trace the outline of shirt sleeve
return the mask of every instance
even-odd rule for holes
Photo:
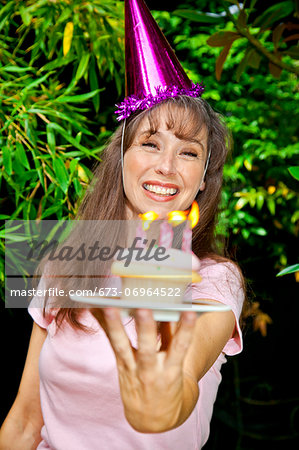
[[[42,328],[47,329],[52,322],[55,316],[55,309],[47,306],[45,308],[45,304],[46,286],[45,279],[42,277],[36,289],[35,295],[30,302],[28,309],[29,314],[30,314],[34,321],[36,323]]]
[[[224,353],[231,356],[240,353],[243,348],[242,334],[239,322],[240,317],[244,300],[244,291],[242,285],[241,277],[237,268],[232,262],[216,263],[210,259],[210,262],[202,264],[199,273],[202,278],[202,282],[192,284],[192,300],[207,299],[214,300],[229,306],[234,314],[235,318],[235,328],[234,333],[225,346],[223,350]]]

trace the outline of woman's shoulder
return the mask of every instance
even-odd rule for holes
[[[200,260],[200,267],[199,274],[201,275],[202,281],[192,285],[193,290],[193,294],[199,298],[213,299],[222,303],[230,305],[236,312],[238,316],[240,315],[245,297],[245,285],[243,276],[237,264],[230,260],[222,258],[217,259],[209,258],[204,258]]]
[[[211,278],[221,278],[225,277],[226,278],[239,280],[239,282],[243,282],[243,276],[240,267],[233,261],[229,259],[220,257],[216,257],[215,259],[211,257],[207,257],[200,259],[200,272]]]

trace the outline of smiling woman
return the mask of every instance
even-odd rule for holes
[[[151,310],[142,308],[141,300],[130,319],[122,319],[119,308],[76,307],[67,294],[74,290],[75,282],[81,291],[120,286],[121,278],[111,276],[111,261],[102,272],[101,261],[97,258],[88,265],[85,259],[80,266],[72,260],[62,261],[45,258],[40,266],[40,290],[47,293],[43,298],[32,298],[29,311],[34,320],[33,332],[18,396],[3,426],[0,437],[0,448],[87,450],[100,448],[112,450],[153,449],[198,450],[207,442],[213,406],[221,378],[220,369],[227,355],[234,355],[242,351],[242,335],[239,323],[244,297],[244,281],[239,269],[217,249],[215,227],[221,194],[223,166],[228,152],[229,134],[221,119],[200,96],[203,88],[190,81],[141,0],[125,0],[130,68],[136,66],[142,76],[148,69],[143,65],[148,63],[154,84],[148,84],[149,77],[144,77],[140,87],[135,76],[128,77],[128,82],[135,88],[119,107],[120,119],[126,119],[118,128],[103,153],[101,162],[95,171],[93,181],[80,206],[75,227],[66,242],[68,248],[80,248],[83,241],[86,249],[95,250],[104,243],[102,223],[108,225],[105,241],[106,248],[114,248],[117,243],[128,244],[127,223],[150,210],[164,220],[171,211],[189,209],[195,200],[199,205],[200,217],[192,232],[192,255],[189,246],[171,250],[171,267],[184,270],[188,259],[192,262],[192,278],[183,293],[191,300],[181,315],[178,323],[156,323]],[[202,301],[225,304],[224,309],[197,316],[191,305]],[[55,296],[54,286],[66,292],[65,304]],[[138,279],[137,269],[142,265],[136,260],[129,274]],[[162,268],[155,261],[148,280],[152,283],[153,273]],[[165,51],[160,53],[156,48],[158,41]],[[172,288],[173,278],[168,276],[167,281]],[[139,34],[134,41],[131,32]]]

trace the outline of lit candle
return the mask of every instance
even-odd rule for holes
[[[140,219],[141,217],[141,222],[137,227],[136,233],[136,237],[141,237],[141,240],[138,241],[136,246],[144,248],[146,244],[143,243],[144,239],[146,239],[146,232],[149,228],[151,223],[158,218],[158,214],[157,214],[153,211],[149,211],[143,214],[139,214]]]
[[[160,233],[159,246],[168,249],[172,247],[173,236],[173,232],[172,227],[167,221],[163,221],[160,227]]]
[[[184,229],[183,233],[182,246],[182,250],[188,253],[192,253],[192,231],[191,224],[190,220],[188,220]]]
[[[145,246],[144,240],[146,239],[146,233],[144,229],[143,230],[143,226],[142,222],[140,222],[137,227],[136,230],[136,238],[139,238],[136,244],[136,247],[140,248],[144,248]]]

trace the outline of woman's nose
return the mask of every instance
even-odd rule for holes
[[[176,160],[175,155],[169,152],[163,152],[160,156],[159,160],[157,162],[155,169],[156,173],[162,174],[165,175],[172,175],[176,174],[177,170],[176,165]]]

